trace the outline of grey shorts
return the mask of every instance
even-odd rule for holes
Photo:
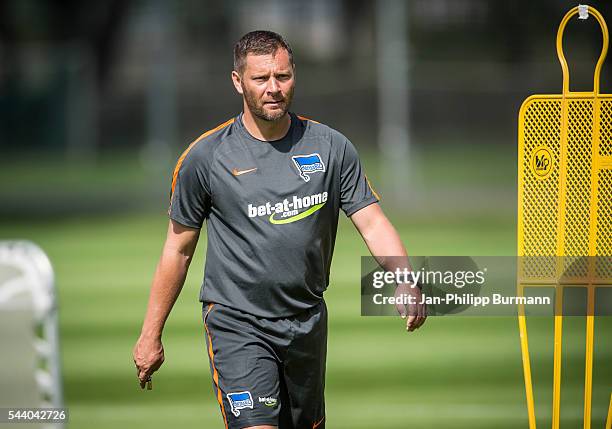
[[[325,429],[325,415],[324,394],[327,335],[327,311],[326,304],[322,301],[315,306],[295,316],[271,319],[257,317],[226,306],[214,303],[204,303],[203,318],[206,330],[206,340],[215,396],[220,406],[226,429],[237,429],[260,425],[272,425],[284,429]]]

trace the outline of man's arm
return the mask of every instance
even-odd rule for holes
[[[403,271],[405,269],[411,270],[406,250],[396,230],[387,218],[378,204],[371,204],[351,215],[351,220],[363,238],[371,254],[385,270],[393,272],[398,268]],[[423,325],[426,319],[426,309],[424,304],[408,305],[408,313],[403,305],[397,308],[403,318],[408,314],[407,331],[413,331]],[[416,297],[416,301],[420,302],[421,291],[417,286],[401,284],[397,288],[403,293],[408,293]]]
[[[141,388],[143,388],[150,377],[162,364],[164,360],[164,353],[161,338],[165,322],[183,286],[198,240],[200,230],[186,227],[176,222],[170,220],[167,235],[161,257],[156,269],[151,288],[147,310],[140,336],[133,350],[133,357],[136,365]]]

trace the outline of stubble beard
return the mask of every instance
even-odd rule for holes
[[[288,92],[282,101],[281,108],[273,111],[268,111],[264,108],[263,101],[260,105],[258,98],[257,100],[243,85],[243,92],[245,101],[250,112],[259,119],[270,122],[275,122],[283,118],[290,108],[293,96],[293,88]]]

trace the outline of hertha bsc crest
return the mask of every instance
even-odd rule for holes
[[[230,404],[231,412],[237,417],[241,415],[239,410],[248,408],[253,410],[253,400],[250,391],[242,391],[244,392],[229,393],[226,395]]]
[[[298,170],[301,178],[306,182],[310,181],[310,176],[308,175],[318,172],[325,172],[325,166],[319,154],[317,153],[306,155],[297,155],[292,157],[294,164]]]

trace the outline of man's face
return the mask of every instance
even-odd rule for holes
[[[295,83],[293,66],[290,62],[288,52],[281,47],[273,54],[259,55],[247,54],[244,70],[241,75],[235,71],[231,74],[237,91],[242,94],[248,108],[253,115],[263,120],[270,121],[275,121],[283,117],[288,110],[292,100]]]

